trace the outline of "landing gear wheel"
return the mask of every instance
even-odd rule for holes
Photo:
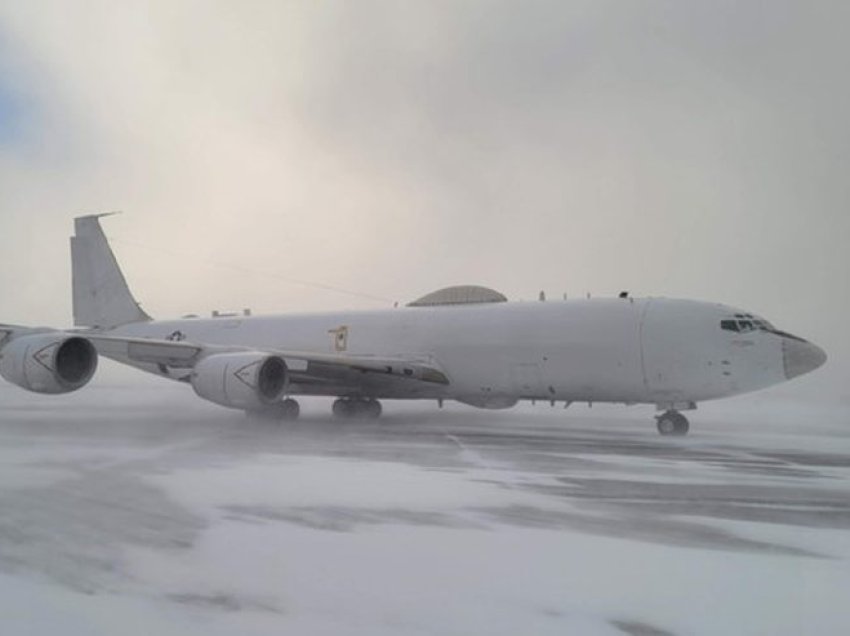
[[[278,407],[278,411],[280,419],[288,421],[296,420],[300,414],[300,405],[295,399],[288,398],[283,400]]]
[[[346,419],[352,417],[354,414],[354,403],[350,399],[340,398],[335,400],[332,407],[332,412],[335,418]]]
[[[379,418],[382,412],[382,407],[379,401],[374,399],[340,398],[333,402],[332,410],[334,417],[342,419],[360,418],[365,419],[375,419]]]
[[[297,419],[300,414],[300,405],[295,399],[288,398],[284,400],[257,410],[250,410],[244,411],[249,418],[270,421],[292,421]]]
[[[683,436],[687,434],[689,430],[689,423],[686,417],[677,411],[670,410],[657,417],[657,427],[660,434],[666,436]]]
[[[361,405],[361,410],[362,416],[371,419],[376,419],[380,417],[382,413],[382,404],[378,401],[373,399],[365,401]]]

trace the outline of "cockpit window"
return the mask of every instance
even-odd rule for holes
[[[751,314],[735,314],[735,319],[722,319],[720,325],[723,330],[740,333],[744,333],[758,330],[773,333],[780,333],[767,321],[756,317]]]

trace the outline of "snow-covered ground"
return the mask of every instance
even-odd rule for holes
[[[0,634],[28,634],[334,634],[850,634],[850,408],[816,407],[756,396],[706,405],[691,416],[692,434],[684,439],[659,438],[646,408],[524,406],[495,414],[462,407],[388,403],[381,422],[333,422],[327,400],[304,400],[302,421],[281,426],[259,422],[204,404],[183,386],[143,382],[124,386],[95,385],[74,395],[51,399],[0,386]]]

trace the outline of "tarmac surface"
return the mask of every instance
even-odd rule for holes
[[[309,538],[372,533],[388,527],[417,538],[413,530],[455,531],[444,539],[494,532],[517,537],[514,558],[544,561],[548,557],[528,543],[526,531],[545,531],[545,537],[588,537],[662,548],[663,558],[652,557],[662,570],[665,559],[697,554],[770,557],[792,593],[802,563],[818,576],[800,584],[800,594],[818,594],[817,585],[847,577],[850,540],[850,432],[839,426],[817,435],[801,434],[800,427],[744,426],[692,417],[692,436],[666,439],[654,433],[650,410],[628,415],[527,406],[513,412],[497,413],[390,405],[381,421],[337,421],[326,414],[327,401],[308,402],[301,421],[281,424],[254,420],[194,402],[194,395],[125,389],[94,389],[87,397],[50,401],[3,389],[0,399],[0,574],[60,587],[82,595],[130,595],[206,612],[284,615],[285,596],[244,593],[237,584],[224,593],[171,584],[166,565],[147,571],[148,564],[195,552],[213,528],[277,528],[279,536],[303,530]],[[679,616],[624,616],[615,594],[601,633],[654,634],[697,633]],[[410,632],[460,633],[469,627],[464,621],[426,624]],[[836,607],[826,626],[850,625],[846,608]],[[561,610],[552,610],[553,631],[575,624]],[[237,579],[262,565],[220,566]],[[485,556],[509,571],[512,565],[500,550]],[[193,569],[220,565],[198,555]],[[409,550],[424,549],[432,539],[412,540]],[[276,586],[292,583],[279,574],[269,575]],[[333,629],[309,622],[306,633]],[[393,558],[377,547],[372,561]],[[816,603],[799,614],[822,611]],[[479,583],[474,579],[460,589],[468,591]]]

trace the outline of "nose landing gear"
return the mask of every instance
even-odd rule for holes
[[[679,412],[674,410],[669,410],[664,413],[656,417],[658,430],[661,435],[668,436],[683,436],[687,434],[689,430],[689,423],[686,417]]]

